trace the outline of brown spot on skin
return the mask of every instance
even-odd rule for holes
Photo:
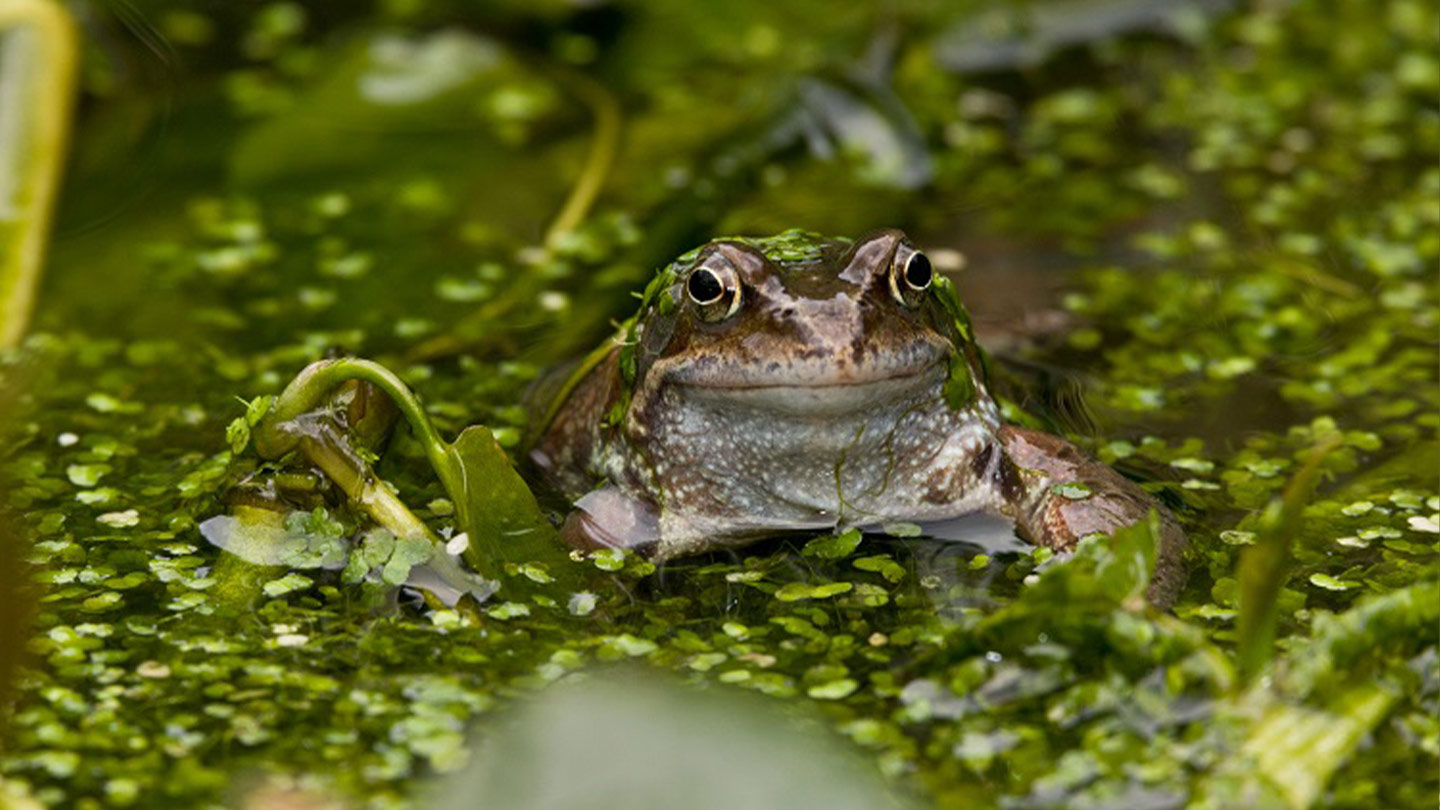
[[[1025,498],[1025,481],[1015,463],[1008,455],[1002,452],[997,455],[997,448],[995,444],[987,443],[974,457],[971,462],[975,480],[991,482],[1005,503],[1019,505]]]
[[[1014,461],[1005,455],[1001,455],[997,468],[996,482],[1003,498],[1006,502],[1017,503],[1023,497],[1025,489],[1025,481]]]
[[[987,442],[983,448],[971,459],[971,463],[974,476],[977,480],[985,480],[989,475],[990,471],[990,467],[995,449],[994,445]]]
[[[940,468],[932,471],[927,477],[925,483],[925,491],[921,498],[925,503],[944,504],[952,501],[960,494],[957,490],[956,481],[957,476],[954,470],[949,468]]]

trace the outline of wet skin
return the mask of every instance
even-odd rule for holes
[[[1004,516],[1029,542],[1067,552],[1085,535],[1112,531],[1157,515],[1160,547],[1150,599],[1168,605],[1183,583],[1183,534],[1172,516],[1141,488],[1058,437],[1006,425],[986,388],[983,365],[966,314],[947,281],[934,275],[927,259],[898,231],[888,229],[851,242],[791,231],[769,239],[715,240],[666,268],[648,288],[639,313],[573,373],[550,401],[528,456],[551,486],[576,504],[561,533],[573,545],[636,548],[658,560],[735,546],[784,532],[947,520],[979,511]]]

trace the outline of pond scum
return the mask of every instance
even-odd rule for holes
[[[61,237],[31,336],[4,360],[3,495],[44,586],[0,750],[0,807],[233,807],[238,783],[265,775],[367,808],[413,807],[427,777],[464,768],[474,721],[577,672],[624,661],[717,690],[753,690],[833,728],[899,793],[940,808],[1433,808],[1440,774],[1440,493],[1437,489],[1440,143],[1440,21],[1431,2],[1332,0],[1185,17],[1174,32],[1111,36],[1040,56],[1018,72],[947,72],[945,21],[905,28],[888,81],[926,151],[919,191],[881,157],[843,149],[835,161],[776,154],[748,186],[676,227],[670,200],[705,182],[706,153],[769,115],[751,101],[777,77],[825,76],[826,54],[862,52],[875,21],[739,2],[712,16],[620,16],[621,34],[600,42],[568,28],[559,4],[501,8],[499,30],[549,32],[545,47],[563,64],[596,64],[626,108],[626,142],[594,216],[531,250],[588,143],[562,76],[454,32],[360,48],[367,25],[431,30],[448,10],[396,2],[362,22],[285,3],[231,8],[218,22],[181,3],[155,7],[155,23],[196,77],[173,87],[170,145],[136,151],[168,185],[143,204],[128,189],[98,188],[132,225]],[[340,505],[290,516],[288,528],[308,541],[275,566],[252,565],[204,544],[196,524],[227,509],[226,490],[259,463],[232,420],[330,348],[390,359],[447,433],[482,422],[513,447],[527,418],[518,396],[544,365],[596,339],[653,267],[714,232],[771,232],[798,225],[836,233],[897,224],[926,241],[963,219],[968,233],[1061,247],[1086,265],[1068,279],[1066,328],[997,357],[1000,368],[1060,368],[1083,383],[1095,430],[1073,437],[1174,504],[1192,539],[1190,584],[1171,615],[1144,605],[1145,567],[1134,536],[1085,545],[1070,561],[1032,555],[943,554],[918,539],[850,535],[759,545],[738,555],[655,566],[616,554],[589,555],[586,588],[439,610],[398,589],[414,562],[400,546],[372,534],[344,570],[327,569],[367,527]],[[396,112],[360,106],[337,87],[391,47],[423,62],[422,44],[487,72],[488,94],[462,106],[481,143],[442,133],[418,153]],[[125,145],[124,124],[100,118],[126,74],[112,52],[94,48],[84,88],[97,114],[78,130],[86,161]],[[442,535],[455,510],[403,438],[379,469]],[[403,360],[456,322],[470,325],[464,359]],[[314,110],[390,135],[309,135]],[[72,218],[100,175],[77,162]],[[664,78],[719,66],[729,84]]]

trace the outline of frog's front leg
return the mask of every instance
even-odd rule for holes
[[[1147,594],[1151,603],[1163,608],[1171,607],[1184,583],[1183,551],[1186,543],[1184,534],[1174,516],[1143,489],[1063,439],[1036,431],[1004,426],[998,434],[1004,458],[995,473],[1000,479],[1001,488],[1020,534],[1033,543],[1060,551],[1071,551],[1082,537],[1096,533],[1108,534],[1149,518],[1152,511],[1158,515],[1160,526],[1155,570]],[[1075,498],[1073,491],[1084,492],[1083,497]],[[1067,493],[1065,485],[1079,485]]]

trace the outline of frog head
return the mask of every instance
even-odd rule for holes
[[[788,418],[825,418],[863,411],[930,391],[940,391],[956,410],[974,403],[981,366],[966,314],[947,279],[936,274],[928,258],[900,230],[882,230],[853,241],[791,230],[770,238],[725,238],[712,241],[661,270],[646,292],[641,309],[629,327],[619,365],[632,394],[626,407],[632,419],[644,420],[665,396],[775,413]]]

